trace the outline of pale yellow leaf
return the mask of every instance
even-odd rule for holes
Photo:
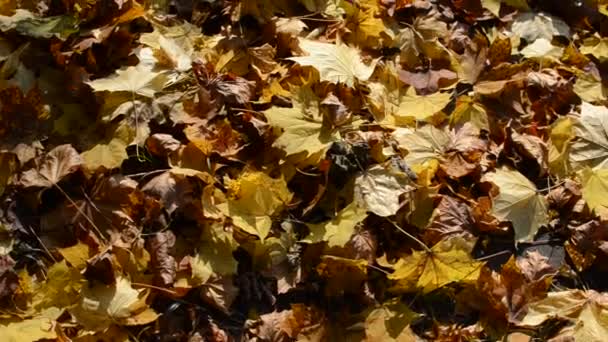
[[[112,169],[120,167],[123,161],[128,158],[126,150],[127,144],[120,138],[115,138],[106,143],[101,143],[94,146],[90,149],[82,153],[81,155],[84,160],[85,167],[90,170],[94,171],[101,167],[108,169]]]
[[[152,98],[155,93],[162,90],[166,80],[164,74],[160,72],[155,72],[143,66],[131,66],[124,69],[119,69],[112,75],[106,78],[102,78],[87,82],[88,85],[92,87],[95,92],[104,91],[117,92],[122,91],[129,92]]]
[[[326,81],[334,83],[344,83],[349,86],[353,87],[356,81],[367,81],[374,71],[377,61],[374,61],[368,65],[362,61],[359,50],[348,46],[342,43],[333,44],[320,42],[304,39],[299,39],[300,47],[309,56],[291,57],[287,59],[294,61],[303,66],[311,66],[318,70],[322,81]]]
[[[511,221],[515,234],[515,240],[518,242],[532,241],[540,227],[548,223],[547,206],[547,202],[544,196],[538,192],[537,187],[518,171],[501,168],[492,173],[486,174],[482,180],[492,182],[499,188],[499,192],[498,196],[492,198],[492,212],[495,217],[503,221]]]
[[[355,200],[360,206],[377,215],[383,217],[391,216],[396,214],[400,207],[400,195],[406,192],[409,181],[408,177],[403,173],[399,173],[388,170],[380,165],[375,165],[355,177]]]
[[[401,98],[398,111],[395,115],[403,117],[413,117],[418,120],[423,121],[427,120],[430,117],[440,111],[450,102],[451,94],[438,92],[428,95],[416,95],[413,87],[410,87],[405,96]]]
[[[596,106],[583,101],[581,108],[581,114],[579,119],[575,123],[574,128],[576,139],[571,143],[570,157],[570,161],[575,171],[586,167],[597,168],[604,168],[608,163],[608,109],[604,106]]]

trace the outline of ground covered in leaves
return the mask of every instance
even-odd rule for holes
[[[608,67],[608,2],[601,0],[552,1],[534,0],[156,0],[1,0],[0,11],[0,335],[4,341],[417,341],[510,340],[608,341],[608,113],[606,98]]]

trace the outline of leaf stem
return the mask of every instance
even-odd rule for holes
[[[401,232],[417,243],[424,248],[425,252],[432,253],[432,250],[423,242],[411,234],[406,231],[402,228],[395,222],[393,220],[387,219],[388,223],[389,222],[396,228]]]

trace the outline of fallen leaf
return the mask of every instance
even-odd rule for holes
[[[597,214],[603,217],[608,213],[608,201],[605,195],[608,190],[608,169],[596,169],[584,168],[580,173],[582,188],[581,190],[583,198],[591,210],[592,210]]]
[[[603,168],[608,159],[608,136],[607,132],[608,126],[608,109],[604,106],[597,106],[584,102],[581,106],[581,114],[579,119],[575,123],[574,128],[576,137],[572,142],[570,152],[570,161],[574,169],[577,170],[587,167],[598,168]]]
[[[63,178],[79,169],[83,163],[83,160],[76,150],[70,145],[59,145],[45,155],[44,159],[38,162],[38,167],[29,170],[23,173],[19,183],[22,187],[41,187],[45,188],[53,186],[60,182]]]
[[[36,341],[44,339],[57,339],[57,334],[55,329],[56,321],[62,313],[63,309],[52,307],[42,311],[35,316],[31,318],[16,322],[0,324],[0,332],[5,340],[9,342],[20,342],[25,340],[30,341]]]
[[[310,234],[300,242],[309,243],[327,242],[329,247],[343,247],[348,242],[355,231],[356,225],[367,217],[367,213],[365,209],[361,208],[354,202],[353,202],[341,210],[332,220],[318,224],[307,224],[310,230]]]
[[[72,315],[78,324],[82,325],[86,330],[95,331],[102,331],[108,328],[111,324],[128,325],[142,325],[156,320],[157,316],[151,309],[147,308],[144,302],[148,292],[133,289],[129,280],[123,277],[118,277],[113,285],[96,284],[91,287],[83,287],[80,299],[78,304],[69,310]],[[140,314],[143,319],[137,319]]]
[[[360,81],[367,81],[374,71],[377,61],[373,61],[369,66],[361,61],[360,50],[350,47],[342,43],[331,44],[318,42],[300,38],[299,43],[301,49],[309,55],[307,56],[287,58],[304,66],[311,66],[318,70],[322,80],[334,83],[344,83],[352,88],[355,84],[355,80]]]
[[[605,323],[608,322],[608,302],[604,294],[599,293],[593,290],[581,291],[583,290],[566,290],[558,292],[550,292],[546,298],[530,304],[527,313],[521,320],[520,324],[527,326],[537,326],[551,318],[561,318],[569,321],[573,324],[562,329],[559,335],[563,338],[571,338],[577,341],[601,341],[608,337],[608,330]]]
[[[517,15],[512,25],[512,30],[513,32],[529,42],[533,42],[539,39],[544,39],[550,42],[553,36],[559,36],[570,37],[570,28],[563,20],[545,13],[524,12]]]
[[[386,169],[379,165],[375,165],[357,176],[355,180],[355,200],[360,206],[377,215],[383,217],[395,215],[400,207],[400,203],[399,199],[400,195],[406,192],[409,179],[405,174],[399,174]]]
[[[276,179],[269,176],[263,172],[244,172],[237,180],[229,181],[228,186],[230,190],[229,197],[227,203],[223,203],[217,206],[225,216],[230,217],[235,225],[248,233],[256,236],[263,240],[268,236],[272,222],[270,216],[283,207],[291,200],[292,195],[287,186],[286,181],[282,178]]]
[[[428,95],[424,95],[420,96],[416,95],[412,88],[410,88],[399,104],[399,109],[396,115],[403,117],[413,117],[417,120],[423,121],[427,120],[432,116],[443,109],[451,101],[451,94],[438,92]]]
[[[435,245],[428,251],[422,251],[414,250],[412,254],[398,260],[395,264],[383,263],[386,267],[394,268],[394,272],[387,277],[395,282],[391,290],[399,293],[412,292],[419,289],[425,294],[449,284],[453,282],[475,282],[479,276],[479,272],[483,264],[471,258],[470,253],[470,249],[462,238],[455,237],[441,241]]]
[[[323,124],[322,118],[318,108],[319,104],[319,100],[314,94],[310,88],[305,87],[297,89],[293,102],[293,108],[276,107],[276,105],[263,113],[271,125],[283,129],[281,136],[275,141],[274,145],[281,148],[285,151],[287,156],[297,155],[301,153],[307,156],[312,155],[324,151],[335,138],[333,135]]]
[[[142,66],[132,66],[124,69],[116,70],[115,74],[108,77],[94,80],[86,83],[94,89],[97,93],[101,91],[118,92],[122,91],[132,93],[151,98],[158,92],[162,90],[165,82],[165,75],[161,72],[154,72]]]
[[[511,222],[515,233],[515,242],[521,242],[532,241],[538,230],[542,226],[548,223],[547,208],[547,202],[543,195],[539,193],[535,185],[520,173],[516,171],[505,168],[497,169],[494,173],[489,173],[484,176],[484,180],[492,182],[499,188],[499,194],[492,198],[492,212],[498,219]]]
[[[398,300],[398,298],[394,298],[384,303],[379,307],[369,311],[365,319],[365,333],[366,341],[413,341],[417,338],[411,329],[409,324],[413,322],[418,316],[415,312],[411,311],[409,307]]]

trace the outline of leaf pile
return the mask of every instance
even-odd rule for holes
[[[608,340],[608,112],[606,96],[608,80],[608,2],[601,0],[563,1],[527,0],[192,0],[39,0],[0,1],[0,333],[6,341],[313,341]]]

